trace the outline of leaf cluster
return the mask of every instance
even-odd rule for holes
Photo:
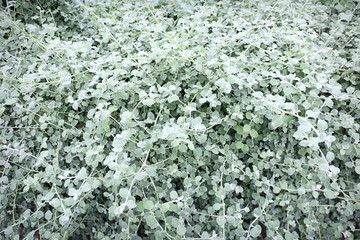
[[[0,239],[302,239],[359,239],[360,199],[360,84],[360,10],[358,1],[289,1],[231,1],[156,0],[146,1],[81,0],[67,1],[18,1],[8,0],[1,6],[0,27]]]

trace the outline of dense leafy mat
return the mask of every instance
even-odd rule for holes
[[[8,1],[3,1],[0,18],[1,135],[0,182],[0,239],[203,239],[359,239],[360,199],[360,147],[359,143],[360,95],[360,10],[358,1],[292,1],[288,0],[272,1],[195,1],[191,0],[121,1],[88,0],[58,1]]]

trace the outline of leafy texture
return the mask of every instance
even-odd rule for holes
[[[124,0],[22,1],[2,0],[0,18],[0,239],[264,239],[360,239],[360,124],[360,1],[325,0],[235,1],[154,0],[142,1]]]

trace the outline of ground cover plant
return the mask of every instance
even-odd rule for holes
[[[0,19],[0,239],[317,239],[360,239],[360,147],[359,143],[360,95],[360,14],[359,1],[318,0],[280,1],[255,0],[232,1],[154,0],[136,1],[84,0],[22,1],[2,0]]]

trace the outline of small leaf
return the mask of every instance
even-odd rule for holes
[[[235,130],[236,130],[238,134],[243,134],[244,133],[243,128],[242,126],[236,126]]]
[[[105,132],[109,132],[110,130],[110,126],[109,125],[110,119],[108,118],[106,119],[103,121],[102,120],[102,125],[105,131]]]
[[[177,226],[177,234],[181,236],[185,235],[186,231],[185,225],[184,227],[181,223],[180,225]]]
[[[129,209],[132,209],[136,207],[137,205],[135,201],[133,200],[128,200],[127,205]]]
[[[226,222],[226,221],[225,217],[221,216],[218,216],[216,219],[216,220],[218,224],[218,225],[223,226]]]
[[[284,120],[284,116],[278,115],[276,116],[272,119],[272,120],[271,124],[274,129],[278,128],[279,127],[283,124]]]
[[[239,141],[240,142],[237,142],[235,146],[236,146],[237,149],[239,149],[243,148],[244,144],[243,143]]]
[[[144,179],[147,175],[148,174],[144,171],[142,171],[140,172],[135,175],[135,179],[140,181]]]
[[[118,106],[111,106],[109,109],[110,114],[111,113],[117,110],[118,110]]]
[[[145,220],[147,224],[148,225],[152,228],[155,228],[157,226],[157,222],[154,216],[152,215],[148,215],[145,219]]]
[[[124,198],[126,198],[128,194],[129,190],[126,188],[121,188],[119,191],[119,195]]]
[[[339,16],[341,20],[344,20],[349,22],[352,18],[353,17],[353,13],[352,12],[348,10],[349,11],[347,11],[344,13],[340,13]]]
[[[13,229],[12,226],[9,226],[4,230],[4,234],[7,236],[13,233]]]
[[[149,107],[153,105],[155,103],[154,99],[150,98],[146,98],[148,99],[143,100],[142,103],[147,106]]]
[[[82,167],[81,169],[76,176],[76,178],[78,178],[82,180],[86,178],[88,176],[87,173],[86,168]]]
[[[250,131],[251,130],[251,126],[247,124],[245,124],[243,128],[243,131],[246,133]]]
[[[11,105],[17,102],[17,98],[9,98],[5,100],[5,105]]]
[[[188,149],[186,145],[184,144],[180,144],[179,147],[179,151],[184,153],[187,152]]]
[[[328,125],[326,121],[319,119],[317,124],[318,128],[318,130],[322,132],[326,130],[328,127]]]
[[[52,218],[53,214],[52,212],[48,210],[45,214],[45,219],[50,220]]]
[[[258,133],[255,129],[251,129],[249,133],[250,133],[251,137],[255,138],[258,137]]]
[[[150,210],[154,208],[154,203],[150,200],[146,200],[143,204],[144,209]]]
[[[327,151],[326,158],[329,162],[330,162],[334,160],[335,158],[335,154],[334,153],[329,151],[328,153]]]
[[[260,234],[262,230],[260,225],[257,225],[253,227],[250,231],[250,235],[255,238],[256,236],[257,238]]]
[[[177,198],[178,198],[178,193],[175,191],[171,191],[170,194],[171,199],[173,199],[173,200]]]
[[[61,203],[59,199],[57,198],[52,199],[50,202],[49,202],[51,206],[55,207],[53,208],[58,208],[59,207]]]
[[[329,189],[325,189],[324,192],[325,197],[329,199],[334,199],[336,197],[334,192],[333,191]]]
[[[121,205],[115,208],[113,214],[114,212],[114,215],[118,216],[123,213],[123,212],[125,209],[126,205],[124,204]]]
[[[64,216],[66,215],[62,216],[59,218],[59,222],[61,225],[65,225],[69,220],[69,216]]]
[[[294,239],[292,234],[290,232],[286,232],[285,235],[285,239],[288,240],[293,240]]]
[[[307,110],[306,113],[309,117],[313,118],[317,118],[319,116],[320,112],[318,109],[313,109],[315,110]]]
[[[299,188],[298,189],[298,194],[301,195],[305,194],[306,191],[305,188],[301,187]]]
[[[340,173],[340,169],[337,167],[333,165],[331,165],[330,168],[331,172],[336,175]]]
[[[206,128],[202,123],[202,118],[198,117],[197,117],[193,119],[192,119],[191,123],[194,129],[198,130],[202,130]]]
[[[229,94],[231,91],[232,90],[231,85],[229,82],[225,81],[225,79],[221,78],[215,82],[215,85],[217,85],[221,91],[227,94]]]
[[[170,104],[171,103],[175,101],[179,100],[179,97],[175,95],[172,95],[168,97],[167,100]]]
[[[194,150],[195,148],[193,143],[191,142],[189,143],[187,144],[189,145],[187,145],[190,150]]]
[[[90,185],[87,181],[82,187],[82,191],[85,192],[86,192],[90,191],[92,187],[91,184]]]

